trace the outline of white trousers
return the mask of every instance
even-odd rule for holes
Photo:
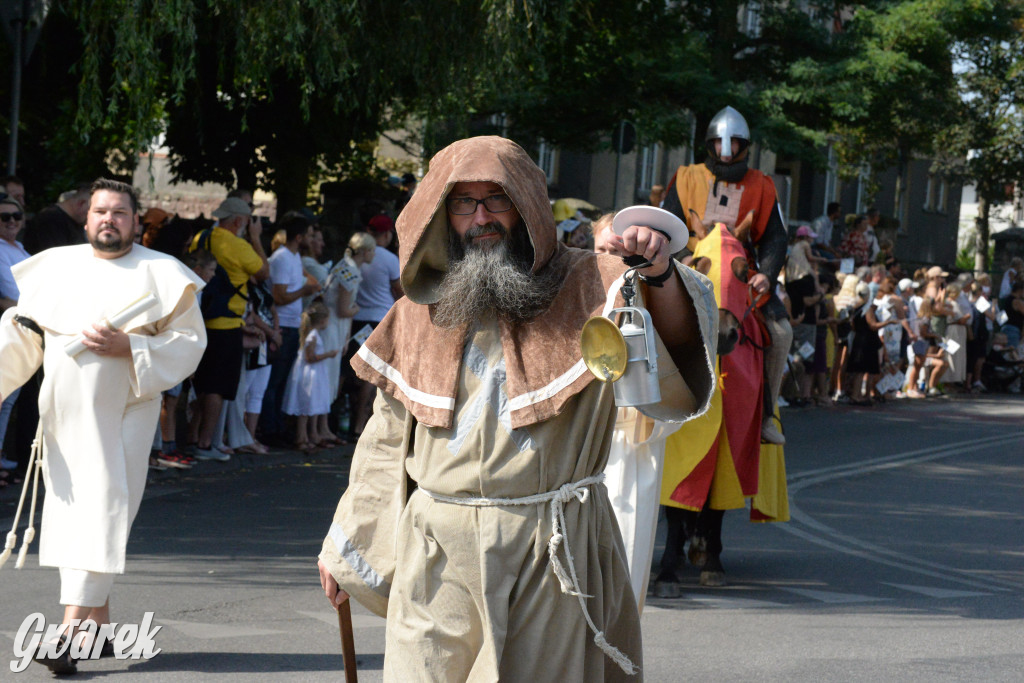
[[[65,605],[88,607],[100,607],[107,602],[115,574],[60,567],[59,571],[61,581],[60,604]]]

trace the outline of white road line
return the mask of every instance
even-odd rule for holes
[[[951,599],[973,597],[980,597],[992,594],[988,592],[966,591],[953,590],[931,587],[933,586],[920,586],[885,582],[881,582],[885,585],[888,585],[903,590],[923,595],[934,598],[945,599]]]
[[[1021,435],[1002,435],[978,439],[974,439],[948,444],[938,448],[934,447],[920,449],[847,464],[808,470],[792,474],[787,478],[790,492],[797,491],[809,485],[847,476],[896,467],[915,462],[921,462],[991,446],[1024,439]]]
[[[810,598],[817,601],[829,604],[852,604],[872,602],[886,601],[890,599],[874,596],[870,596],[858,594],[787,587],[779,587],[779,589],[788,592]]]
[[[159,624],[169,626],[187,636],[202,639],[212,639],[261,636],[286,634],[286,631],[226,623],[195,622],[172,620],[156,617],[155,621]]]
[[[969,440],[948,444],[940,448],[924,448],[851,464],[811,470],[789,478],[790,508],[791,522],[774,527],[815,544],[869,561],[910,572],[972,587],[994,591],[1021,590],[1020,584],[989,577],[983,580],[976,578],[974,574],[948,566],[923,560],[843,534],[816,520],[800,510],[794,500],[796,493],[812,485],[858,475],[962,454],[1006,443],[1020,442],[1024,437],[1016,434]]]

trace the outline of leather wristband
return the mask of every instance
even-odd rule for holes
[[[656,276],[646,276],[642,274],[638,274],[640,280],[648,286],[659,287],[663,287],[665,282],[670,278],[674,270],[674,265],[670,262],[666,270],[663,274]]]

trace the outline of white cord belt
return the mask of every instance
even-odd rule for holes
[[[604,481],[604,472],[574,482],[565,484],[553,491],[516,498],[460,497],[436,493],[420,487],[419,491],[431,498],[440,502],[472,507],[496,507],[550,504],[552,533],[548,543],[549,561],[553,571],[559,581],[562,592],[576,597],[589,627],[594,634],[594,642],[629,675],[635,675],[639,670],[626,655],[606,641],[604,633],[598,630],[588,612],[584,599],[592,596],[583,593],[578,580],[570,545],[566,544],[564,548],[568,572],[556,554],[565,537],[566,524],[563,506],[575,498],[582,504],[587,502],[590,494],[589,487]]]

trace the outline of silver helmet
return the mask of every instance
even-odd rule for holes
[[[716,139],[721,139],[723,153],[731,156],[732,143],[733,139],[741,140],[741,151],[750,143],[750,131],[747,123],[741,114],[731,106],[727,106],[715,114],[709,125],[706,136],[709,150],[714,154],[714,149],[710,142]]]

